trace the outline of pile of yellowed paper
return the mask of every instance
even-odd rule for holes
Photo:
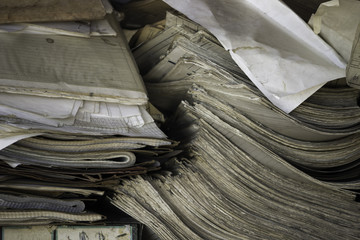
[[[38,1],[30,7],[26,1],[15,3],[8,1],[0,4],[0,82],[0,190],[7,195],[0,196],[1,202],[0,221],[1,225],[14,224],[41,224],[53,222],[91,222],[104,219],[100,214],[86,215],[85,204],[79,200],[93,196],[102,196],[105,190],[117,185],[123,177],[142,174],[159,169],[162,163],[173,154],[172,149],[177,143],[166,139],[166,135],[159,129],[154,119],[163,122],[163,115],[149,104],[145,88],[122,30],[119,25],[121,14],[114,11],[108,1],[93,0],[89,1],[58,1],[54,2]]]
[[[145,27],[132,39],[134,56],[145,81],[151,102],[160,110],[173,118],[168,123],[169,135],[180,142],[185,154],[168,166],[168,170],[154,176],[141,176],[118,187],[112,201],[114,205],[150,227],[162,239],[359,239],[360,233],[357,223],[360,219],[357,195],[359,189],[360,123],[359,90],[346,86],[345,69],[349,60],[318,36],[280,1],[206,1],[165,1],[188,17],[168,11],[165,23],[158,22]],[[308,52],[317,44],[324,50]],[[352,41],[346,48],[350,57]],[[341,8],[345,6],[347,1],[339,1]],[[288,29],[292,23],[300,28]],[[355,38],[356,27],[352,27],[352,33]],[[326,17],[323,13],[320,18],[326,22]],[[312,21],[318,21],[315,14]],[[355,8],[360,6],[356,0]],[[336,80],[326,85],[329,80]],[[328,26],[325,22],[323,30]]]

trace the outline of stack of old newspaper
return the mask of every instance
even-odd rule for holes
[[[359,169],[360,137],[360,109],[358,105],[359,90],[346,87],[335,88],[323,87],[289,114],[276,107],[254,86],[216,39],[200,26],[180,15],[168,13],[163,31],[157,24],[148,26],[135,36],[134,55],[145,80],[151,101],[162,111],[171,114],[177,109],[169,128],[173,137],[180,141],[186,154],[181,161],[175,161],[164,174],[151,177],[137,177],[135,181],[125,181],[124,186],[116,189],[117,194],[113,199],[113,204],[148,225],[163,239],[354,239],[360,236],[357,224],[360,219],[359,203],[355,201],[355,192],[360,189]]]
[[[144,43],[134,50],[134,55],[143,74],[152,103],[162,111],[169,113],[173,112],[182,100],[187,100],[203,109],[210,111],[223,121],[242,131],[261,144],[296,166],[316,177],[336,180],[341,175],[343,179],[354,179],[346,173],[357,166],[356,161],[360,152],[359,142],[360,123],[359,125],[360,109],[357,102],[359,95],[359,90],[347,87],[335,88],[323,87],[288,115],[272,104],[248,79],[241,70],[231,59],[229,53],[222,48],[212,36],[198,26],[183,17],[168,13],[165,30],[152,39]]]
[[[162,114],[149,104],[145,88],[123,33],[119,26],[119,15],[114,12],[107,1],[93,0],[89,1],[51,1],[37,1],[34,6],[29,7],[25,1],[0,3],[0,12],[5,13],[0,16],[0,106],[0,191],[6,193],[1,195],[0,208],[13,210],[0,210],[0,224],[34,224],[58,221],[62,222],[95,221],[103,219],[101,215],[84,214],[84,203],[79,200],[92,195],[101,196],[106,188],[118,184],[120,178],[159,169],[160,165],[172,154],[172,148],[176,143],[166,139],[166,135],[160,130],[153,119],[162,120]],[[53,199],[48,197],[56,197],[61,199]]]

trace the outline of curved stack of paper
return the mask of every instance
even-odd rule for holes
[[[183,128],[178,130],[186,136],[193,136],[187,143],[190,159],[173,167],[174,176],[160,176],[159,178],[139,177],[132,181],[125,181],[124,185],[116,189],[117,194],[113,199],[113,204],[129,214],[150,226],[161,239],[305,239],[357,239],[360,233],[357,224],[360,218],[358,211],[360,205],[355,200],[355,195],[335,189],[303,173],[243,134],[215,117],[208,123],[208,119],[203,120],[205,116],[192,110],[178,113],[178,122]]]
[[[134,54],[143,74],[152,103],[162,111],[169,113],[173,112],[181,101],[186,99],[208,115],[218,116],[221,120],[246,134],[252,139],[290,163],[317,178],[329,181],[336,181],[338,185],[347,188],[349,183],[358,181],[354,173],[358,170],[360,125],[359,121],[360,111],[358,104],[359,90],[348,88],[335,88],[323,87],[297,108],[289,114],[285,113],[270,102],[245,76],[232,60],[228,52],[217,43],[211,36],[183,17],[168,13],[167,23],[165,30],[150,40],[136,48]],[[146,54],[150,57],[151,61],[144,61]],[[179,19],[174,22],[173,18]]]
[[[146,224],[162,239],[357,239],[360,235],[357,223],[360,219],[359,209],[360,205],[356,199],[356,193],[359,189],[360,124],[359,119],[360,109],[357,102],[359,91],[347,88],[323,88],[289,114],[276,107],[248,80],[232,60],[228,52],[223,49],[200,27],[182,17],[169,13],[165,30],[134,49],[134,55],[144,76],[151,101],[162,111],[173,114],[173,121],[168,124],[172,130],[169,134],[179,140],[185,153],[182,160],[169,167],[173,174],[166,172],[154,176],[138,177],[132,181],[124,181],[123,185],[116,189],[117,195],[112,199],[114,205]]]

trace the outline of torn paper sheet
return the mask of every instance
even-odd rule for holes
[[[7,147],[12,144],[22,139],[37,136],[42,134],[42,132],[38,131],[27,130],[19,128],[18,128],[4,124],[0,124],[0,150]]]
[[[226,49],[229,50],[234,60],[254,83],[272,103],[286,112],[290,112],[324,84],[328,81],[344,77],[346,65],[342,59],[335,51],[310,29],[308,25],[280,1],[274,0],[263,1],[257,0],[249,0],[239,1],[233,0],[223,1],[205,0],[185,1],[165,0],[164,1],[194,21],[200,24],[214,34]]]
[[[348,62],[350,58],[353,40],[354,40],[357,27],[360,22],[360,1],[356,0],[333,0],[328,2],[327,2],[320,5],[316,13],[312,15],[309,21],[309,25],[313,28],[315,33],[318,34],[330,45],[343,57],[346,62]]]

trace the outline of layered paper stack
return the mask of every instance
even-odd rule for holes
[[[288,115],[270,103],[246,77],[231,59],[227,51],[217,44],[215,39],[199,28],[191,27],[191,22],[181,17],[168,13],[167,28],[151,40],[146,42],[134,51],[134,55],[144,76],[151,101],[162,111],[169,113],[173,112],[182,100],[186,100],[210,111],[226,122],[245,133],[280,156],[298,167],[311,172],[313,176],[331,177],[339,174],[343,176],[342,180],[355,180],[351,175],[347,175],[347,171],[353,171],[357,161],[360,149],[358,145],[360,128],[359,120],[360,114],[360,109],[357,102],[359,95],[359,90],[344,87],[336,88],[323,87]],[[144,61],[146,55],[150,56],[151,61]],[[168,25],[176,22],[181,25]],[[171,19],[178,17],[176,21]]]
[[[0,219],[1,225],[24,223],[28,224],[56,222],[98,221],[104,218],[100,215],[79,217],[61,215],[61,207],[41,208],[61,201],[50,197],[56,197],[67,201],[102,196],[105,190],[119,183],[119,179],[128,176],[136,175],[159,169],[161,164],[177,152],[171,152],[176,143],[166,139],[166,135],[159,129],[153,118],[161,120],[162,114],[149,104],[145,88],[117,18],[119,14],[115,13],[107,1],[88,1],[82,1],[81,7],[77,8],[78,2],[65,1],[49,4],[44,1],[37,2],[33,7],[44,13],[43,17],[34,12],[34,18],[16,15],[14,8],[23,8],[29,15],[32,10],[24,6],[7,5],[0,10],[5,11],[8,6],[10,18],[1,19],[0,32],[0,120],[1,127],[0,138],[1,191],[10,195],[0,196],[4,203],[0,208],[21,209],[27,212],[8,213],[5,209]],[[74,14],[69,16],[69,5],[74,6]],[[76,209],[78,214],[83,214],[84,206]],[[14,214],[8,219],[5,214]],[[48,11],[56,11],[52,16]],[[56,212],[38,212],[47,210]]]
[[[360,219],[359,204],[355,200],[359,185],[358,164],[360,149],[360,109],[357,102],[360,91],[346,87],[336,88],[323,87],[288,115],[275,106],[253,85],[232,60],[229,53],[209,34],[202,28],[182,16],[168,13],[164,31],[134,49],[134,55],[146,82],[150,99],[161,111],[172,114],[177,110],[168,126],[172,130],[171,135],[182,142],[181,146],[186,152],[182,160],[169,167],[173,174],[166,173],[152,177],[139,177],[134,181],[125,181],[124,186],[116,189],[117,194],[113,199],[113,204],[151,227],[163,239],[357,239],[360,235],[357,223]]]

